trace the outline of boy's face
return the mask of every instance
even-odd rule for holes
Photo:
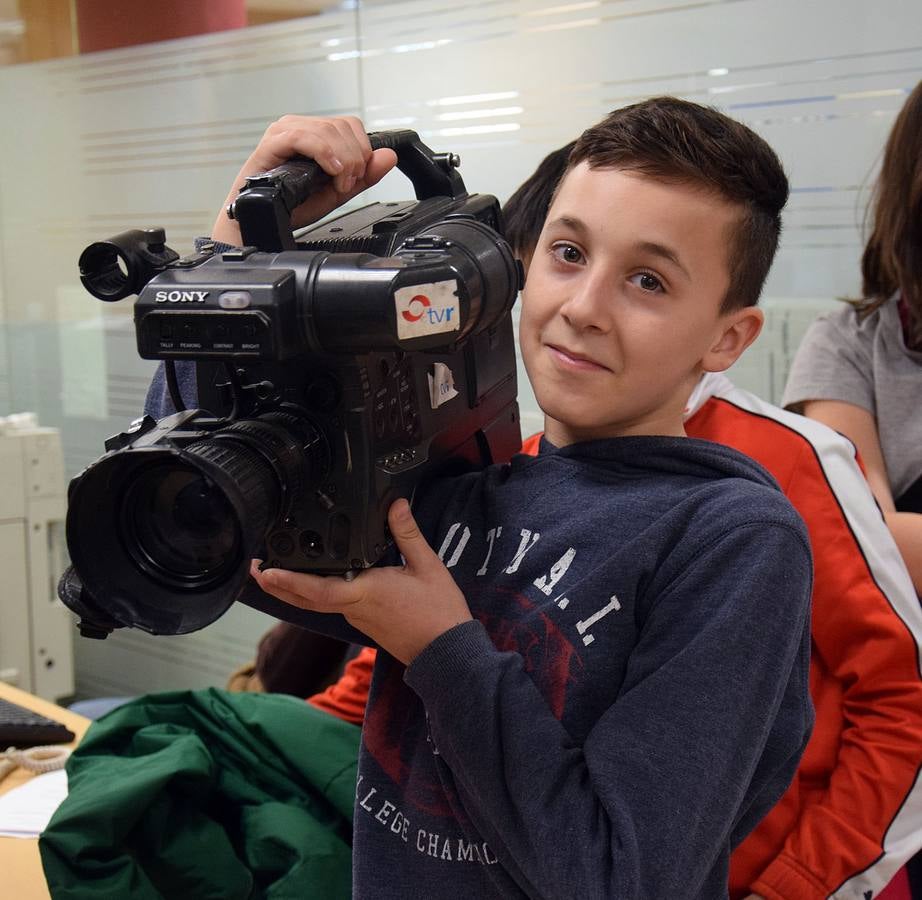
[[[545,418],[546,435],[557,447],[588,439],[647,434],[683,435],[684,406],[702,371],[726,369],[758,333],[762,314],[752,307],[722,315],[719,311],[729,285],[728,236],[742,213],[738,206],[697,188],[618,169],[591,169],[584,161],[567,174],[550,209],[530,264],[522,301],[520,343],[526,369]]]

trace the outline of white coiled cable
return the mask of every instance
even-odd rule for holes
[[[37,746],[25,749],[9,748],[0,754],[0,781],[17,768],[22,768],[37,774],[42,774],[64,768],[72,750],[68,747],[56,746]]]

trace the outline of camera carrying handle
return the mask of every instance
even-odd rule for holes
[[[292,233],[291,216],[293,211],[319,189],[330,182],[331,178],[315,161],[302,157],[297,157],[268,172],[247,178],[245,186],[228,209],[228,215],[239,222],[243,245],[270,252],[298,249]],[[423,143],[416,132],[411,129],[372,133],[368,135],[372,149],[391,148],[397,153],[397,168],[411,180],[418,200],[440,197],[457,198],[466,196],[466,188],[456,167],[461,163],[457,155],[449,153],[435,153]]]

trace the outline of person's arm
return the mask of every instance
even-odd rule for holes
[[[868,482],[902,555],[918,595],[922,595],[922,514],[896,511],[878,435],[876,421],[871,412],[855,404],[834,400],[810,400],[803,403],[803,415],[822,422],[850,439],[857,449],[863,464]]]
[[[313,223],[377,182],[396,165],[396,154],[390,149],[372,150],[362,122],[354,117],[314,117],[286,115],[270,125],[257,146],[239,172],[215,221],[211,236],[216,241],[237,246],[242,242],[238,223],[227,216],[227,208],[235,199],[249,176],[263,173],[275,168],[296,156],[303,156],[313,160],[333,179],[295,210],[292,217],[293,228]]]
[[[670,591],[659,598],[632,657],[620,695],[580,747],[547,707],[517,654],[498,653],[478,625],[464,626],[436,641],[410,667],[405,678],[426,704],[434,744],[448,765],[478,829],[525,892],[534,897],[609,896],[697,897],[720,849],[755,825],[766,806],[744,806],[761,790],[775,799],[792,776],[809,730],[809,703],[806,697],[807,644],[804,635],[810,557],[800,540],[781,529],[741,528],[704,552]],[[776,717],[785,722],[784,734],[771,730]],[[570,840],[579,842],[579,854],[571,854]],[[509,822],[527,823],[525,828],[509,828]]]
[[[811,567],[809,550],[801,532],[782,525],[743,525],[712,541],[655,600],[617,698],[581,745],[571,738],[528,673],[519,653],[497,651],[481,623],[472,620],[459,589],[413,523],[396,505],[389,524],[407,564],[404,569],[370,570],[348,583],[278,570],[260,575],[261,586],[292,603],[315,610],[339,611],[408,667],[404,678],[426,706],[433,742],[450,769],[467,813],[511,877],[531,897],[612,896],[698,897],[721,852],[748,831],[789,782],[809,733],[807,617]]]
[[[814,558],[813,624],[814,686],[820,693],[817,729],[801,763],[800,814],[787,835],[780,853],[753,882],[752,889],[769,900],[823,900],[852,878],[861,880],[856,896],[869,889],[876,897],[897,869],[913,854],[919,842],[894,839],[922,800],[922,786],[914,786],[922,763],[922,678],[918,663],[922,630],[922,611],[893,541],[847,443],[833,435],[817,437],[824,442],[806,446],[791,470],[796,474],[786,489],[808,526]],[[836,755],[828,782],[811,784],[811,772],[828,770],[832,753]]]
[[[888,526],[899,548],[914,585],[917,594],[922,598],[922,513],[892,511],[884,514]]]

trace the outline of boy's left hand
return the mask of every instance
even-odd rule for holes
[[[458,624],[473,619],[466,600],[447,569],[423,537],[406,501],[401,499],[391,505],[388,515],[388,523],[396,544],[406,563],[404,567],[385,567],[366,569],[351,581],[271,568],[260,573],[257,560],[251,565],[251,574],[263,591],[299,608],[323,613],[341,613],[351,625],[364,633],[406,666],[436,637]]]

